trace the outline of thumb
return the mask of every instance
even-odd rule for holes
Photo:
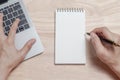
[[[91,33],[90,36],[91,36],[91,40],[90,40],[97,54],[98,53],[99,55],[99,53],[103,53],[102,52],[104,48],[104,47],[99,38],[95,33]]]
[[[29,52],[33,45],[36,41],[35,39],[32,39],[28,41],[20,51],[21,56],[24,57],[25,57],[28,52]]]

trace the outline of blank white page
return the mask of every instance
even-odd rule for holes
[[[85,35],[84,37],[85,31],[85,11],[82,9],[60,9],[56,10],[56,27],[55,32],[56,30],[55,41],[55,64],[84,64],[86,63],[86,59],[85,54],[86,54],[85,47]]]

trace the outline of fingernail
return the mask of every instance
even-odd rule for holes
[[[16,21],[20,21],[19,17],[18,19],[17,17]]]
[[[95,37],[95,33],[91,33],[90,35],[93,39]]]
[[[89,41],[90,40],[90,36],[86,34],[84,35],[87,40]]]

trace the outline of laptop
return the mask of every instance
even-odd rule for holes
[[[42,53],[44,50],[44,48],[38,35],[36,31],[35,27],[32,22],[30,18],[27,13],[27,10],[26,10],[24,5],[22,1],[23,0],[0,0],[0,12],[4,14],[3,21],[4,32],[6,36],[8,36],[10,28],[12,24],[15,20],[17,18],[21,19],[20,20],[20,22],[18,28],[16,32],[15,43],[16,48],[19,50],[24,46],[27,41],[33,38],[37,39],[36,40],[36,42],[33,46],[31,50],[30,50],[25,58],[25,60],[37,55]]]

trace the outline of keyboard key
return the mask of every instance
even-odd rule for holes
[[[18,18],[21,20],[25,19],[25,15],[24,14],[17,17]]]
[[[23,11],[21,10],[18,11],[19,14],[23,14]]]
[[[15,5],[13,8],[15,11],[21,9],[21,6],[19,5]]]
[[[8,14],[8,19],[12,18],[13,17],[12,14]]]
[[[20,26],[27,23],[26,19],[25,19],[21,21],[20,20],[19,26]]]
[[[7,31],[11,30],[10,29],[9,26],[5,27],[6,32]]]
[[[12,18],[11,20],[12,24],[15,20],[15,18]]]
[[[6,25],[10,25],[11,24],[10,20],[8,20],[4,23],[6,23]]]
[[[13,10],[14,9],[10,8],[8,9],[9,13],[13,12]]]
[[[8,13],[7,9],[6,11],[5,9],[3,12],[4,15],[7,15]]]
[[[9,32],[10,31],[5,31],[5,35],[8,36]]]
[[[13,4],[8,7],[13,7],[15,5]]]
[[[18,5],[16,6],[17,10],[20,9],[22,8],[20,7],[22,6]]]
[[[22,26],[20,26],[19,29],[20,32],[24,30],[24,27]]]
[[[14,17],[17,17],[18,15],[17,11],[16,13],[15,11],[13,14]]]
[[[4,8],[4,9],[8,9],[8,6]]]
[[[17,5],[20,3],[18,2],[16,3],[14,4]]]
[[[13,8],[16,12],[17,8],[15,5]]]
[[[5,15],[3,18],[3,21],[6,21],[7,19],[7,17]]]
[[[31,27],[27,24],[24,25],[25,29],[27,29]]]
[[[6,36],[8,36],[8,33],[5,33]]]
[[[16,33],[20,32],[19,31],[19,29],[17,29]]]

